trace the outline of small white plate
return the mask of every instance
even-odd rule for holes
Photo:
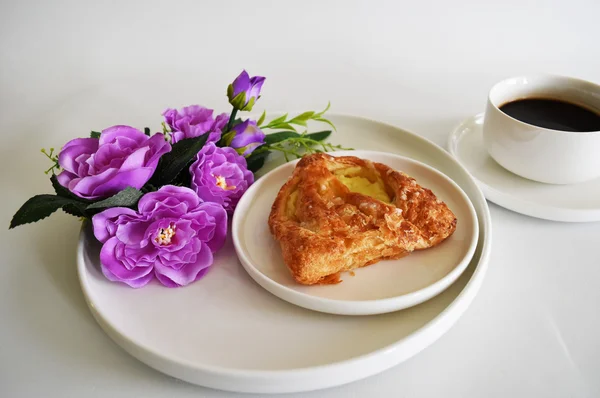
[[[385,313],[407,308],[421,303],[439,294],[447,288],[462,274],[472,257],[477,244],[478,231],[477,216],[469,199],[456,183],[438,171],[420,162],[401,156],[389,153],[368,151],[331,152],[333,156],[350,155],[386,164],[415,178],[420,185],[430,189],[449,206],[458,219],[457,228],[453,235],[436,247],[412,253],[408,256],[397,260],[384,260],[372,265],[354,270],[355,276],[343,272],[340,284],[306,286],[295,282],[283,260],[279,244],[270,234],[267,222],[271,207],[279,190],[293,172],[297,161],[287,163],[273,170],[258,180],[245,194],[237,206],[232,225],[233,241],[240,261],[251,277],[265,289],[282,299],[299,306],[317,311],[342,315],[368,315]]]
[[[464,121],[452,131],[449,137],[448,145],[450,153],[470,172],[477,182],[487,199],[501,206],[516,212],[533,217],[556,221],[573,222],[588,222],[600,220],[600,179],[578,184],[562,185],[545,184],[520,177],[505,169],[497,163],[490,157],[483,144],[482,129],[485,114],[481,113]]]

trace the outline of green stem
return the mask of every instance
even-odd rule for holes
[[[350,150],[353,148],[345,148],[340,145],[335,145],[321,141],[314,140],[303,136],[301,137],[291,137],[280,142],[262,147],[262,150],[270,150],[282,152],[288,161],[288,154],[298,158],[303,156],[301,152],[302,151],[306,153],[313,153],[318,151],[314,147],[321,147],[326,152],[330,150],[333,151],[340,149],[341,150]]]
[[[273,150],[281,152],[287,155],[292,155],[296,157],[302,156],[297,152],[292,150],[288,150],[282,147],[275,146],[271,146],[269,149],[269,150]]]
[[[231,130],[232,126],[236,116],[238,110],[234,107],[231,113],[227,126],[226,132],[232,131]]]

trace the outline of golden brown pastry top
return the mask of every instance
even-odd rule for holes
[[[397,258],[416,250],[435,246],[452,234],[456,227],[456,217],[430,190],[418,185],[414,179],[383,164],[350,156],[335,157],[320,153],[306,156],[299,161],[291,177],[280,190],[273,204],[268,222],[271,232],[281,245],[284,261],[297,281],[304,284],[323,283],[334,283],[338,281],[340,272],[371,264],[386,258]]]

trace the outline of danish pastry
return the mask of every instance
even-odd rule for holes
[[[292,175],[280,189],[271,209],[268,222],[271,233],[280,245],[284,261],[295,280],[303,285],[340,283],[340,273],[372,264],[384,259],[397,259],[417,250],[426,249],[437,245],[454,233],[458,221],[451,210],[428,189],[421,186],[412,178],[383,164],[350,156],[335,157],[327,154],[318,153],[305,156],[298,163]]]

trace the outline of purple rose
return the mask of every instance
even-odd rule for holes
[[[135,288],[142,287],[155,277],[166,287],[176,287],[188,285],[202,277],[213,263],[213,254],[221,248],[225,242],[227,230],[227,215],[224,209],[216,203],[202,202],[191,188],[166,185],[155,192],[147,193],[139,200],[137,212],[128,208],[110,208],[92,217],[95,237],[103,244],[100,254],[102,272],[109,280],[124,283]]]
[[[156,134],[151,137],[132,127],[119,125],[103,130],[99,138],[79,138],[69,141],[62,149],[59,155],[59,164],[63,170],[57,177],[59,182],[77,196],[88,199],[96,199],[111,196],[128,187],[133,187],[139,189],[150,179],[156,169],[160,157],[171,150],[170,144],[166,142],[163,134]]]
[[[251,111],[253,106],[260,96],[260,92],[265,79],[265,77],[258,76],[250,77],[244,69],[239,76],[235,79],[233,83],[228,86],[228,90],[227,92],[230,104],[237,110],[247,111]]]
[[[173,144],[183,139],[197,137],[207,133],[210,134],[206,142],[216,142],[221,138],[221,133],[228,121],[228,115],[224,113],[219,115],[213,119],[213,110],[197,105],[193,105],[183,108],[179,111],[175,109],[168,109],[163,112],[165,121],[172,131],[171,137]]]
[[[233,148],[227,147],[218,147],[213,143],[208,143],[199,152],[194,163],[190,167],[190,173],[192,177],[191,187],[203,201],[219,203],[229,212],[233,212],[237,203],[243,194],[254,181],[253,173],[248,170],[245,158],[239,155]]]
[[[253,120],[247,120],[232,127],[232,132],[228,146],[233,147],[240,155],[246,156],[250,155],[255,149],[265,143],[265,135]]]

